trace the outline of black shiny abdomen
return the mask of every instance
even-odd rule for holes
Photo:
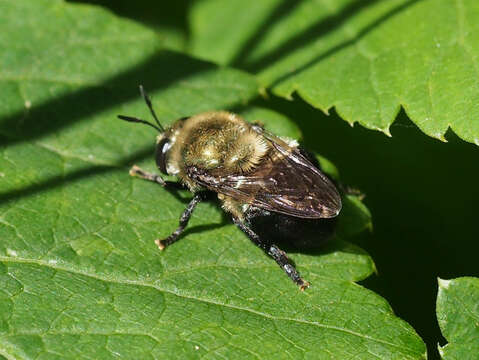
[[[246,221],[253,231],[263,239],[273,243],[281,243],[299,249],[312,249],[320,247],[326,243],[333,235],[337,218],[321,219],[308,219],[290,216],[257,208],[250,208],[245,214]]]

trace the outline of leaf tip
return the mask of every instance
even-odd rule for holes
[[[377,268],[373,260],[372,259],[371,257],[370,260],[370,264],[372,271],[373,274],[378,275],[379,275],[378,269]]]
[[[330,115],[330,111],[331,107],[323,106],[321,106],[320,109],[326,116],[329,116]]]
[[[443,358],[445,354],[444,350],[447,345],[447,344],[444,346],[442,348],[438,342],[437,347],[438,351],[441,357],[442,358]]]
[[[374,126],[370,127],[371,129],[379,131],[386,135],[386,136],[391,137],[392,137],[390,130],[390,126],[388,124],[386,127],[382,128],[383,127]]]
[[[370,216],[369,222],[366,225],[365,230],[366,230],[372,233],[373,231],[374,233],[374,226]]]
[[[447,142],[448,142],[444,136],[444,133],[439,132],[437,133],[432,134],[432,138],[433,137],[441,141],[446,143]]]
[[[386,136],[391,137],[392,137],[392,135],[390,131],[390,127],[388,126],[382,129],[380,129]]]
[[[448,288],[451,282],[451,280],[447,280],[439,278],[437,279],[439,288],[446,289]]]

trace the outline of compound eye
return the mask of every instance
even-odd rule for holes
[[[170,148],[170,143],[168,138],[164,138],[157,144],[156,151],[156,162],[157,166],[162,173],[166,175],[168,175],[166,168],[166,161],[167,153]]]

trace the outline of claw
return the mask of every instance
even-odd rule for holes
[[[157,239],[154,241],[155,243],[158,247],[160,251],[164,250],[165,248],[165,246],[162,241],[163,240]]]
[[[305,291],[308,287],[309,289],[310,283],[306,281],[305,281],[300,285],[300,289],[302,292]]]
[[[141,167],[140,169],[137,165],[133,165],[129,172],[129,175],[132,176],[137,176],[139,175],[137,174],[142,172]]]

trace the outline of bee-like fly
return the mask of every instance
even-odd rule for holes
[[[319,242],[331,235],[335,218],[341,210],[341,198],[335,186],[306,153],[299,148],[296,141],[278,137],[264,130],[261,126],[248,123],[236,114],[223,111],[207,112],[178,120],[166,129],[162,127],[153,109],[149,98],[140,85],[141,92],[157,124],[129,116],[118,116],[123,120],[142,123],[151,126],[159,131],[156,144],[156,164],[162,173],[176,176],[194,195],[181,217],[179,227],[169,236],[162,240],[156,240],[156,244],[162,250],[176,241],[185,228],[197,204],[205,198],[205,192],[215,192],[225,211],[231,214],[234,223],[257,245],[276,261],[293,281],[303,290],[310,285],[304,281],[285,253],[274,243],[280,240],[299,246],[307,243],[302,237],[306,234],[316,236]],[[159,175],[147,173],[134,166],[129,173],[166,186],[166,182]]]

